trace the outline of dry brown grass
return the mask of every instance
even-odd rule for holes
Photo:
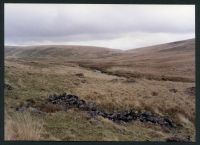
[[[187,96],[184,92],[185,89],[193,85],[193,83],[185,83],[165,81],[166,82],[160,81],[156,81],[141,79],[134,83],[126,83],[121,81],[117,82],[105,81],[103,80],[93,79],[93,82],[90,78],[90,84],[83,84],[74,90],[75,94],[80,96],[85,99],[96,102],[99,106],[105,108],[109,110],[119,109],[123,110],[124,109],[134,108],[141,109],[154,112],[163,115],[169,115],[175,119],[177,114],[180,113],[193,122],[195,119],[194,111],[195,112],[195,96]],[[179,91],[175,93],[169,91],[172,87]],[[158,95],[152,95],[152,92],[156,92]]]
[[[183,125],[183,130],[171,133],[162,129],[154,132],[155,126],[144,126],[144,132],[140,135],[150,140],[155,137],[164,137],[168,134],[173,135],[177,133],[186,136],[191,135],[194,139],[195,133],[195,96],[192,94],[185,93],[186,88],[195,87],[195,75],[194,46],[192,45],[183,50],[179,47],[174,51],[171,50],[171,45],[166,45],[166,48],[159,47],[159,49],[147,49],[139,51],[136,53],[127,53],[107,58],[91,59],[87,57],[84,61],[76,59],[72,60],[56,58],[50,59],[26,59],[22,58],[16,59],[12,58],[6,59],[6,81],[10,83],[15,89],[7,91],[5,102],[8,108],[13,108],[17,107],[17,103],[23,102],[27,99],[34,98],[35,102],[40,102],[47,98],[49,94],[65,92],[76,95],[87,101],[95,102],[98,107],[114,111],[120,111],[135,108],[139,110],[147,110],[162,115],[167,115],[176,122]],[[73,114],[63,119],[57,124],[55,124],[59,118],[54,116],[50,119],[54,120],[51,125],[49,132],[54,132],[59,139],[66,140],[58,136],[61,125],[63,130],[62,134],[67,140],[71,134],[69,127],[74,131],[75,126],[84,126],[86,121],[83,123],[76,120],[76,116]],[[6,119],[8,134],[16,134],[16,128],[14,133],[10,126],[15,126],[11,124],[18,123],[13,121],[14,115],[10,119]],[[48,104],[44,108],[49,112],[59,111],[51,114],[59,114],[61,108],[53,107]],[[131,131],[136,129],[140,130],[142,126],[137,127],[130,124],[124,128]],[[104,140],[109,140],[115,136],[106,133]],[[85,131],[82,127],[81,134],[84,139],[87,137],[84,132]],[[91,126],[91,130],[97,131],[95,126]],[[67,129],[66,126],[70,121],[74,126],[69,125]],[[71,136],[73,140],[81,136]],[[104,123],[110,127],[111,125],[107,122]],[[63,114],[58,115],[61,119]],[[91,135],[91,140],[95,138]],[[133,140],[137,140],[137,135]],[[122,139],[115,138],[117,141]],[[159,51],[164,49],[167,51]],[[90,135],[94,133],[88,132]],[[69,120],[66,123],[66,118]],[[81,76],[76,74],[82,74]],[[74,118],[76,121],[72,121]],[[102,72],[96,71],[101,70]]]
[[[64,108],[61,107],[61,106],[48,103],[49,104],[45,104],[41,106],[41,111],[44,112],[51,113],[63,110]]]
[[[43,129],[43,123],[41,120],[37,120],[37,119],[32,117],[29,112],[24,112],[26,113],[17,113],[10,115],[6,114],[5,125],[5,140],[42,140],[42,138],[41,134],[42,134],[44,130]]]
[[[19,64],[17,60],[17,62],[6,61],[6,63],[10,68],[10,70],[20,71],[17,73],[22,73],[21,70],[23,70],[23,73],[27,73],[36,76],[32,79],[37,82],[37,85],[45,88],[44,91],[45,92],[44,97],[49,94],[46,89],[52,91],[50,88],[50,84],[55,85],[55,86],[51,86],[56,89],[59,88],[64,91],[71,90],[67,93],[71,93],[81,97],[83,99],[97,103],[100,107],[105,108],[109,110],[119,109],[121,110],[125,109],[134,108],[141,109],[154,112],[163,115],[169,115],[178,121],[183,119],[177,118],[177,114],[180,114],[189,120],[189,121],[194,122],[195,118],[195,105],[195,96],[188,96],[185,92],[186,89],[195,85],[193,82],[184,82],[186,81],[178,82],[174,81],[149,79],[138,77],[137,76],[134,78],[132,72],[129,72],[130,78],[127,79],[128,75],[125,74],[121,77],[109,74],[97,72],[89,69],[77,66],[73,67],[62,64],[50,67],[48,66],[49,62],[44,60],[42,63],[47,64],[47,67],[35,66],[31,64],[27,61]],[[30,82],[31,87],[33,86],[30,80],[23,80],[23,83]],[[84,77],[75,76],[79,73],[83,73]],[[124,73],[124,70],[122,68],[122,72],[117,71],[119,75]],[[51,112],[51,108],[47,105],[46,109]],[[170,92],[171,88],[177,90],[176,92]],[[116,73],[115,70],[108,70],[112,73]],[[57,82],[53,82],[54,78],[58,79]],[[15,66],[21,67],[11,69],[11,68]],[[133,82],[128,81],[135,78]],[[21,86],[28,86],[25,84],[21,84]],[[59,108],[54,108],[53,110],[59,110]],[[153,95],[152,93],[156,93],[158,95]],[[19,81],[23,78],[18,78]],[[49,76],[48,78],[43,76]]]

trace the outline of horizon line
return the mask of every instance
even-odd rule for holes
[[[142,48],[155,46],[165,44],[176,42],[186,41],[188,40],[192,40],[194,39],[195,41],[195,37],[192,38],[179,40],[177,41],[171,41],[164,43],[159,43],[151,45],[150,45],[139,47],[127,49],[112,48],[110,47],[101,46],[87,45],[83,45],[69,44],[71,45],[65,44],[38,44],[26,45],[20,44],[22,45],[14,45],[4,44],[4,47],[32,47],[36,46],[34,47],[45,46],[78,46],[83,47],[81,46],[90,47],[94,47],[103,48],[112,49],[126,51],[126,50],[137,49]]]

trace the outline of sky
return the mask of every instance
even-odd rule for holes
[[[125,4],[121,5],[117,4],[74,4],[5,4],[5,21],[5,45],[79,45],[107,47],[109,48],[126,50],[153,45],[182,40],[193,38],[195,38],[195,5],[145,5]]]

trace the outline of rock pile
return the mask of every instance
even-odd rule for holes
[[[66,110],[73,107],[76,108],[86,111],[93,117],[97,116],[98,115],[108,119],[116,122],[118,121],[129,122],[134,120],[138,120],[142,122],[150,122],[154,124],[156,124],[167,127],[172,128],[172,127],[176,127],[176,125],[173,121],[168,118],[153,114],[150,112],[140,112],[136,110],[128,110],[121,112],[116,112],[112,113],[101,110],[98,108],[97,108],[95,104],[90,102],[87,102],[81,99],[79,99],[79,97],[74,95],[63,93],[65,94],[57,95],[52,95],[47,99],[48,103],[51,103],[57,105],[62,105],[65,109]]]
[[[38,110],[40,112],[44,112],[49,113],[58,111],[63,110],[65,111],[71,108],[77,108],[83,111],[87,111],[90,115],[92,117],[98,116],[98,115],[113,121],[116,122],[121,122],[119,121],[128,122],[135,120],[138,120],[142,122],[148,122],[159,125],[165,127],[172,128],[176,127],[176,124],[171,120],[167,117],[163,117],[152,113],[147,111],[145,112],[141,112],[137,110],[131,109],[133,110],[127,110],[120,112],[108,112],[104,110],[99,109],[95,104],[95,103],[90,102],[86,102],[86,101],[79,98],[78,96],[64,93],[65,94],[57,95],[55,94],[48,97],[44,104],[37,109],[34,106],[36,102],[34,100],[30,99],[26,100],[26,102],[21,104],[20,106],[16,108],[16,111],[18,111],[22,112],[29,109],[30,108],[34,108]]]
[[[96,107],[95,108],[94,104],[90,103],[85,103],[87,102],[78,98],[80,97],[73,95],[69,95],[71,94],[67,95],[65,92],[64,94],[58,95],[49,96],[48,100],[46,101],[53,103],[51,104],[56,104],[64,106],[65,108],[66,109],[74,107],[79,108],[83,110],[90,111],[88,110],[95,111]]]

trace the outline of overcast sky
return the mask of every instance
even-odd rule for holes
[[[5,4],[5,45],[26,45],[57,44],[61,45],[65,44],[76,45],[85,45],[100,46],[118,49],[131,49],[146,46],[163,43],[186,39],[193,38],[195,37],[195,5],[124,5],[116,5],[70,4]]]

